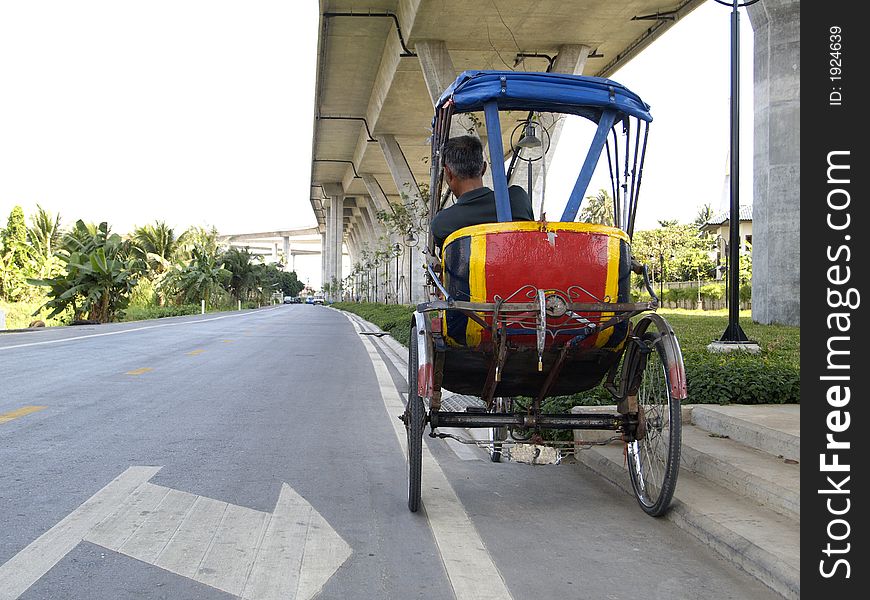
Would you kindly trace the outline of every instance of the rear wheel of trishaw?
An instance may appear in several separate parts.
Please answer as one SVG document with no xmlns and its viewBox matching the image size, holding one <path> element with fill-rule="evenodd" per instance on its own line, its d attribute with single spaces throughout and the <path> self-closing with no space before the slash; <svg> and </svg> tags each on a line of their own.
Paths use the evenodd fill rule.
<svg viewBox="0 0 870 600">
<path fill-rule="evenodd" d="M 644 318 L 639 325 L 637 333 L 641 341 L 650 351 L 646 353 L 636 352 L 633 358 L 627 357 L 632 365 L 631 370 L 637 375 L 639 369 L 638 406 L 639 423 L 636 440 L 628 443 L 627 451 L 629 473 L 635 495 L 642 509 L 651 516 L 661 516 L 668 510 L 674 493 L 679 469 L 681 445 L 681 402 L 672 392 L 672 378 L 684 372 L 681 353 L 674 333 L 664 320 L 656 315 L 656 319 Z"/>
<path fill-rule="evenodd" d="M 408 379 L 408 401 L 405 414 L 405 421 L 407 437 L 408 464 L 409 474 L 408 505 L 411 512 L 415 512 L 419 509 L 421 498 L 422 455 L 423 433 L 425 425 L 425 409 L 423 401 L 418 392 L 418 353 L 419 335 L 415 327 L 412 327 L 409 342 Z"/>
</svg>

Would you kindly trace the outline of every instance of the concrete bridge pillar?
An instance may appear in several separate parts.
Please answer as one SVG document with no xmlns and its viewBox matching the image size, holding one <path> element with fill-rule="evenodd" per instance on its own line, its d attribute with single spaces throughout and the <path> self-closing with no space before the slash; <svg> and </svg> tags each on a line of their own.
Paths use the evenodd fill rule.
<svg viewBox="0 0 870 600">
<path fill-rule="evenodd" d="M 290 238 L 289 236 L 282 236 L 284 260 L 285 266 L 284 270 L 295 270 L 295 268 L 291 267 L 291 262 L 293 262 L 291 257 Z"/>
<path fill-rule="evenodd" d="M 754 32 L 754 138 L 752 316 L 754 321 L 766 324 L 776 323 L 800 325 L 800 23 L 799 0 L 763 0 L 747 9 Z"/>
<path fill-rule="evenodd" d="M 535 215 L 540 218 L 543 206 L 545 188 L 544 184 L 546 167 L 553 159 L 558 144 L 565 120 L 561 118 L 553 124 L 544 123 L 549 132 L 549 148 L 542 161 L 532 162 L 532 174 L 533 188 L 531 193 Z M 591 49 L 588 45 L 577 44 L 579 45 L 564 45 L 560 47 L 550 72 L 567 74 L 582 75 Z M 523 176 L 527 177 L 527 173 L 519 172 L 525 169 L 516 169 L 515 174 L 519 181 L 524 181 Z"/>
<path fill-rule="evenodd" d="M 340 281 L 342 273 L 342 249 L 344 233 L 344 195 L 340 185 L 324 185 L 324 189 L 329 197 L 329 203 L 327 212 L 326 245 L 323 255 L 323 262 L 325 266 L 323 285 L 331 284 L 335 281 Z M 333 293 L 329 293 L 329 299 L 334 300 L 337 296 Z"/>
<path fill-rule="evenodd" d="M 424 254 L 425 240 L 428 233 L 428 218 L 420 213 L 425 210 L 428 203 L 422 200 L 419 188 L 405 157 L 393 135 L 387 134 L 379 134 L 379 142 L 392 176 L 400 193 L 403 197 L 403 202 L 412 203 L 417 207 L 417 214 L 423 231 L 414 232 L 418 240 L 416 246 L 409 249 L 410 261 L 412 288 L 410 292 L 410 303 L 418 303 L 424 301 L 425 297 L 423 286 L 423 266 L 425 262 Z"/>
<path fill-rule="evenodd" d="M 416 43 L 415 47 L 433 108 L 440 96 L 447 87 L 454 82 L 458 74 L 455 68 L 445 42 L 441 40 L 421 40 Z M 480 137 L 484 147 L 484 154 L 489 167 L 484 175 L 484 184 L 492 189 L 492 161 L 489 153 L 486 136 L 482 136 L 474 127 L 474 134 Z M 451 122 L 450 137 L 454 137 L 469 134 L 467 128 L 460 123 L 462 116 L 455 116 Z M 469 124 L 472 128 L 474 124 Z"/>
</svg>

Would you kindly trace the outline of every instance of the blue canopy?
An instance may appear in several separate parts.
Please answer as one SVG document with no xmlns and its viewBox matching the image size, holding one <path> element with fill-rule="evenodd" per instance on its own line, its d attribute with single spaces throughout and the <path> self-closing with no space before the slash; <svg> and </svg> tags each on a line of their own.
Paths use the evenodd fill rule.
<svg viewBox="0 0 870 600">
<path fill-rule="evenodd" d="M 465 71 L 443 92 L 435 107 L 439 109 L 449 100 L 453 101 L 456 114 L 483 110 L 485 103 L 495 100 L 500 110 L 528 110 L 576 114 L 598 122 L 603 111 L 608 109 L 639 118 L 647 122 L 652 121 L 648 105 L 637 95 L 619 83 L 603 78 L 541 72 L 499 71 Z"/>
</svg>

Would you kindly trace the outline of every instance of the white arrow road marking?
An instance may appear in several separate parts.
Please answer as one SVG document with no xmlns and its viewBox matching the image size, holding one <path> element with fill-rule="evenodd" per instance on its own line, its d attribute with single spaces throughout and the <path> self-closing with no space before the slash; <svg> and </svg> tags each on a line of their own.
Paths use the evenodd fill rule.
<svg viewBox="0 0 870 600">
<path fill-rule="evenodd" d="M 161 467 L 131 467 L 0 568 L 0 600 L 12 600 L 24 592 L 81 541 L 93 543 L 248 600 L 311 599 L 351 554 L 351 549 L 316 510 L 287 484 L 283 484 L 275 510 L 271 514 L 152 484 L 147 482 Z"/>
<path fill-rule="evenodd" d="M 485 545 L 440 466 L 424 442 L 422 460 L 423 502 L 428 520 L 457 600 L 510 600 L 512 596 Z M 405 412 L 404 402 L 370 336 L 359 336 L 366 348 L 375 370 L 384 404 L 401 447 L 407 456 L 407 444 L 405 426 L 395 417 Z M 352 317 L 347 316 L 357 331 L 362 330 Z"/>
<path fill-rule="evenodd" d="M 120 503 L 157 472 L 160 467 L 130 467 L 65 518 L 0 567 L 0 600 L 13 600 L 19 596 L 50 569 L 78 544 L 88 532 L 108 515 L 115 511 Z"/>
</svg>

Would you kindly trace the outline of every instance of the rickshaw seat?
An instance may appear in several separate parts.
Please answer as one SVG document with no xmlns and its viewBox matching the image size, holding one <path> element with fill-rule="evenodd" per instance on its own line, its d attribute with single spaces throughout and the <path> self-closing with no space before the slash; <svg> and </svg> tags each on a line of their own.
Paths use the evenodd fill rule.
<svg viewBox="0 0 870 600">
<path fill-rule="evenodd" d="M 572 222 L 538 222 L 493 223 L 466 227 L 453 233 L 445 240 L 442 253 L 442 278 L 446 289 L 454 300 L 478 303 L 493 303 L 500 299 L 508 302 L 530 303 L 537 300 L 536 290 L 540 289 L 549 294 L 558 292 L 572 303 L 628 302 L 630 282 L 630 248 L 628 235 L 620 229 L 602 225 Z M 443 319 L 443 331 L 450 346 L 486 349 L 491 343 L 492 313 L 478 312 L 486 327 L 459 310 L 446 310 Z M 581 348 L 620 349 L 627 333 L 627 324 L 623 323 L 585 336 L 577 336 L 577 320 L 566 316 L 547 320 L 548 331 L 547 344 L 549 348 L 573 335 Z M 535 335 L 520 328 L 510 330 L 515 332 L 512 343 L 521 346 L 535 346 Z M 579 316 L 599 322 L 610 313 L 585 313 Z"/>
</svg>

